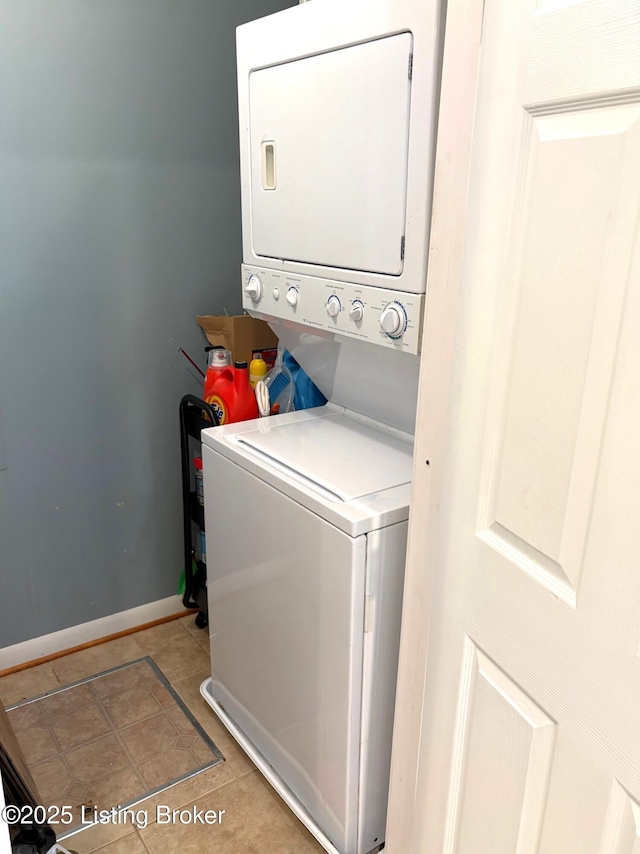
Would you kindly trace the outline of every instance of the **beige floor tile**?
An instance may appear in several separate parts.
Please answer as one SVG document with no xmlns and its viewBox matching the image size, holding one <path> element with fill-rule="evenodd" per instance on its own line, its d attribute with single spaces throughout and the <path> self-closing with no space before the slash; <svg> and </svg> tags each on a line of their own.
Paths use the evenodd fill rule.
<svg viewBox="0 0 640 854">
<path fill-rule="evenodd" d="M 51 664 L 42 664 L 0 679 L 0 696 L 2 703 L 6 706 L 55 690 L 63 684 L 59 679 Z"/>
<path fill-rule="evenodd" d="M 89 789 L 89 784 L 81 782 L 74 782 L 69 788 L 67 792 L 69 796 L 83 800 L 86 796 Z"/>
<path fill-rule="evenodd" d="M 195 621 L 197 615 L 193 614 L 182 618 L 179 621 L 186 630 L 195 637 L 203 637 L 208 638 L 209 634 L 209 627 L 201 628 L 197 627 Z"/>
<path fill-rule="evenodd" d="M 198 799 L 183 809 L 225 811 L 220 824 L 211 826 L 199 824 L 153 824 L 140 831 L 140 836 L 151 854 L 200 854 L 204 851 L 214 851 L 219 854 L 320 854 L 323 850 L 257 771 L 238 779 Z"/>
<path fill-rule="evenodd" d="M 28 729 L 42 722 L 42 713 L 38 703 L 28 703 L 28 704 L 17 708 L 10 712 L 9 717 L 13 728 L 16 733 L 22 730 Z"/>
<path fill-rule="evenodd" d="M 49 803 L 64 796 L 73 781 L 61 757 L 59 755 L 55 758 L 31 767 L 30 769 L 40 796 L 45 803 Z"/>
<path fill-rule="evenodd" d="M 98 850 L 95 854 L 147 854 L 147 850 L 142 841 L 138 833 L 134 833 L 108 845 Z"/>
<path fill-rule="evenodd" d="M 91 689 L 86 683 L 67 690 L 56 693 L 51 696 L 39 701 L 38 705 L 44 715 L 50 715 L 57 716 L 74 711 L 95 702 L 95 698 Z"/>
<path fill-rule="evenodd" d="M 115 805 L 120 805 L 132 801 L 145 793 L 146 789 L 139 779 L 133 768 L 127 768 L 90 786 L 84 798 L 86 803 L 94 805 L 99 809 L 108 809 Z"/>
<path fill-rule="evenodd" d="M 113 696 L 108 697 L 103 700 L 104 707 L 113 725 L 119 729 L 150 717 L 161 711 L 161 706 L 148 689 L 136 687 Z"/>
<path fill-rule="evenodd" d="M 162 686 L 150 665 L 144 661 L 133 667 L 124 669 L 104 678 L 106 686 L 99 701 L 89 684 L 83 684 L 14 710 L 19 727 L 18 733 L 31 757 L 34 773 L 51 803 L 77 806 L 77 824 L 81 823 L 80 803 L 92 804 L 102 809 L 134 800 L 144 795 L 148 788 L 157 788 L 182 775 L 193 773 L 203 765 L 217 760 L 216 756 L 200 737 L 168 691 Z M 216 786 L 221 785 L 250 769 L 250 765 L 231 762 L 225 765 L 224 772 L 204 785 L 180 794 L 177 806 Z M 154 711 L 152 716 L 121 729 L 114 735 L 101 703 L 110 711 L 116 725 Z M 171 708 L 163 711 L 157 698 L 171 703 Z M 49 711 L 61 713 L 57 716 L 42 714 L 42 703 Z M 151 681 L 147 688 L 139 687 L 144 678 Z M 133 673 L 136 679 L 123 679 L 127 672 Z M 130 759 L 139 764 L 136 769 L 129 765 Z M 187 633 L 180 629 L 182 635 L 188 639 Z"/>
<path fill-rule="evenodd" d="M 195 625 L 195 621 L 197 614 L 193 613 L 194 614 L 189 614 L 183 617 L 179 618 L 178 622 L 182 625 L 189 631 L 194 633 L 199 630 Z"/>
<path fill-rule="evenodd" d="M 166 713 L 180 735 L 194 737 L 197 735 L 197 731 L 192 723 L 184 714 L 181 709 L 175 708 L 168 709 Z"/>
<path fill-rule="evenodd" d="M 227 750 L 227 759 L 217 765 L 202 772 L 160 793 L 145 801 L 141 806 L 148 810 L 150 822 L 154 820 L 156 809 L 158 805 L 166 806 L 173 810 L 181 807 L 201 797 L 254 770 L 254 766 L 238 747 Z"/>
<path fill-rule="evenodd" d="M 160 650 L 165 649 L 177 641 L 181 640 L 187 632 L 186 628 L 182 625 L 181 620 L 176 620 L 141 631 L 135 634 L 136 641 L 145 652 L 147 654 L 151 654 Z"/>
<path fill-rule="evenodd" d="M 91 824 L 81 831 L 66 839 L 59 840 L 63 846 L 80 854 L 92 854 L 115 841 L 127 839 L 133 840 L 137 835 L 136 828 L 129 822 L 120 824 L 109 823 L 101 824 Z"/>
<path fill-rule="evenodd" d="M 111 732 L 111 727 L 101 708 L 100 708 L 95 700 L 92 704 L 63 715 L 53 725 L 52 730 L 63 752 L 79 746 Z"/>
<path fill-rule="evenodd" d="M 156 681 L 151 687 L 151 692 L 162 708 L 173 708 L 175 705 L 173 697 L 165 687 L 158 681 Z"/>
<path fill-rule="evenodd" d="M 175 779 L 194 771 L 203 764 L 190 751 L 174 748 L 151 758 L 139 764 L 138 769 L 147 783 L 149 791 L 154 789 L 170 780 Z"/>
<path fill-rule="evenodd" d="M 64 817 L 66 823 L 63 827 L 73 827 L 81 824 L 84 814 L 83 799 L 79 799 L 68 794 L 65 795 L 52 801 L 48 806 L 57 806 L 60 810 L 60 816 Z M 69 816 L 69 808 L 71 808 L 71 814 L 73 818 L 70 822 L 67 820 Z M 57 834 L 64 832 L 59 829 L 60 825 L 55 828 Z"/>
<path fill-rule="evenodd" d="M 130 766 L 128 758 L 119 743 L 115 735 L 109 735 L 69 752 L 64 756 L 75 781 L 80 782 L 93 783 L 125 768 Z"/>
<path fill-rule="evenodd" d="M 209 656 L 210 654 L 210 640 L 209 635 L 203 632 L 198 635 L 193 635 L 202 648 L 206 651 Z"/>
<path fill-rule="evenodd" d="M 120 736 L 134 762 L 139 763 L 148 759 L 175 746 L 184 747 L 191 747 L 191 744 L 187 745 L 178 744 L 179 734 L 167 714 L 161 713 L 160 714 L 120 731 Z M 176 710 L 179 715 L 181 710 Z"/>
<path fill-rule="evenodd" d="M 171 643 L 150 653 L 154 661 L 169 681 L 177 680 L 202 671 L 209 668 L 209 657 L 207 651 L 186 631 L 180 629 L 182 636 L 178 636 Z"/>
<path fill-rule="evenodd" d="M 240 752 L 244 756 L 243 752 L 239 750 L 235 741 L 200 694 L 200 684 L 211 675 L 208 669 L 198 674 L 173 682 L 172 686 L 176 691 L 205 731 L 219 748 L 225 757 L 229 761 Z"/>
<path fill-rule="evenodd" d="M 75 681 L 95 675 L 103 671 L 142 657 L 146 654 L 135 640 L 136 635 L 132 635 L 121 638 L 65 656 L 56 660 L 51 664 L 60 684 L 69 684 Z"/>
<path fill-rule="evenodd" d="M 191 748 L 193 753 L 200 764 L 206 763 L 211 755 L 211 751 L 209 747 L 202 738 L 198 737 L 195 740 Z"/>
<path fill-rule="evenodd" d="M 140 670 L 136 667 L 128 667 L 105 676 L 91 683 L 92 689 L 96 696 L 102 700 L 113 695 L 137 686 L 140 678 Z"/>
<path fill-rule="evenodd" d="M 58 747 L 49 729 L 37 727 L 33 727 L 28 729 L 17 731 L 16 734 L 26 762 L 30 765 L 38 763 L 51 758 L 59 753 Z"/>
<path fill-rule="evenodd" d="M 183 700 L 191 702 L 198 698 L 206 707 L 206 704 L 200 693 L 200 686 L 211 674 L 211 670 L 208 662 L 207 666 L 196 673 L 182 676 L 176 679 L 171 679 L 171 687 L 178 692 Z"/>
</svg>

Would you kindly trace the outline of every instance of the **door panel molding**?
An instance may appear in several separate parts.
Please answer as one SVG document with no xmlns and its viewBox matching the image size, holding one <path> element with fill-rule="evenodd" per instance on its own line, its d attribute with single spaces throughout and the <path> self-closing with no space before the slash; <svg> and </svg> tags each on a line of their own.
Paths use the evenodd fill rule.
<svg viewBox="0 0 640 854">
<path fill-rule="evenodd" d="M 640 806 L 617 781 L 614 781 L 611 788 L 611 796 L 599 849 L 597 854 L 640 854 Z"/>
<path fill-rule="evenodd" d="M 444 852 L 453 854 L 536 854 L 541 832 L 555 738 L 556 723 L 535 703 L 487 656 L 466 636 L 464 643 L 461 683 L 452 777 Z M 477 825 L 477 815 L 483 815 L 482 826 Z"/>
</svg>

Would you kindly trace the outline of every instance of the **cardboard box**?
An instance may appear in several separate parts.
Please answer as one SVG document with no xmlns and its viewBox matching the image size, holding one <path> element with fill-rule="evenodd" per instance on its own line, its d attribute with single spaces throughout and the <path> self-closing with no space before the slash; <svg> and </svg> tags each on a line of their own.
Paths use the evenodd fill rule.
<svg viewBox="0 0 640 854">
<path fill-rule="evenodd" d="M 214 346 L 223 346 L 231 350 L 233 360 L 245 360 L 249 364 L 255 351 L 267 350 L 277 347 L 278 339 L 266 322 L 247 315 L 239 316 L 196 316 L 196 322 L 203 330 L 209 343 Z"/>
</svg>

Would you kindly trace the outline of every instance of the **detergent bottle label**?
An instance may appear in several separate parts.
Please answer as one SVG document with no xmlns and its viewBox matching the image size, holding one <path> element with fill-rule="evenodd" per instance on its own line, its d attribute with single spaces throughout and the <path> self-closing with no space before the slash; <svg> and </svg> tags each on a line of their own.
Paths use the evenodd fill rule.
<svg viewBox="0 0 640 854">
<path fill-rule="evenodd" d="M 226 406 L 222 399 L 216 395 L 211 395 L 205 399 L 205 402 L 209 404 L 216 415 L 218 419 L 220 425 L 228 422 L 228 414 Z"/>
</svg>

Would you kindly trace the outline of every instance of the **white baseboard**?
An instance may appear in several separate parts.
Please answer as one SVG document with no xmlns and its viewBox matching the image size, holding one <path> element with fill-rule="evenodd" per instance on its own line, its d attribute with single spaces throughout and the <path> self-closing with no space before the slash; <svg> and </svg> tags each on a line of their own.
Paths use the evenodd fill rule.
<svg viewBox="0 0 640 854">
<path fill-rule="evenodd" d="M 0 670 L 2 670 L 72 648 L 91 641 L 95 640 L 179 613 L 185 610 L 180 596 L 173 596 L 75 626 L 0 649 Z"/>
</svg>

